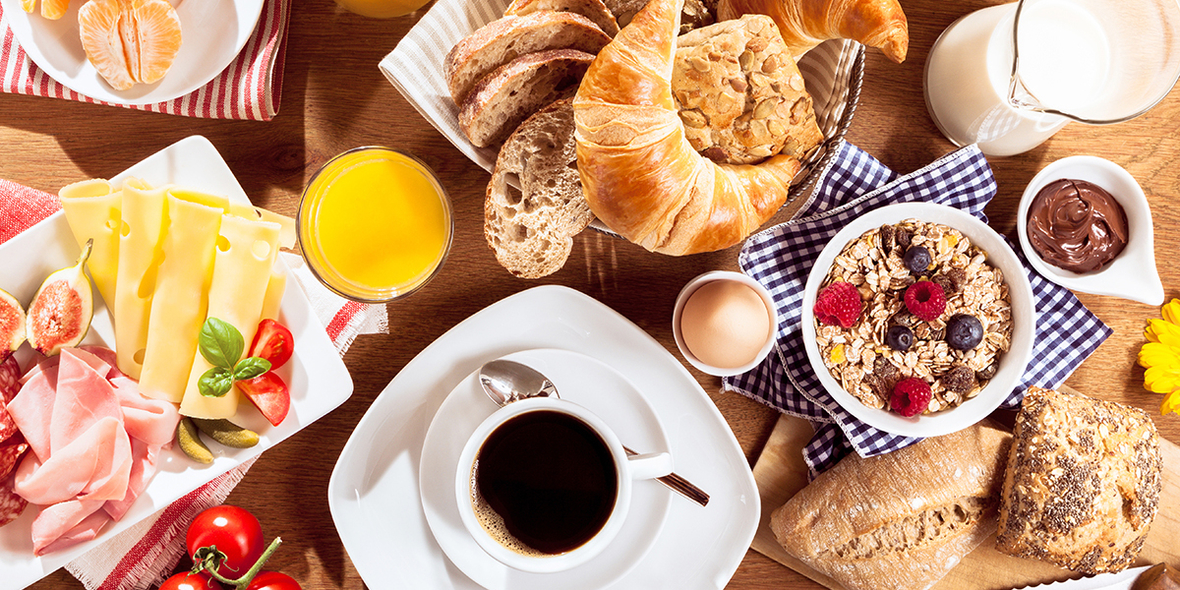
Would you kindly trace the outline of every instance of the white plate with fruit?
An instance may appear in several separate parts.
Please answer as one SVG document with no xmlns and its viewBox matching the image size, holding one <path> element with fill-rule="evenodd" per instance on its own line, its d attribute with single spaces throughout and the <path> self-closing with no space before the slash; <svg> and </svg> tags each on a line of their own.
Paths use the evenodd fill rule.
<svg viewBox="0 0 1180 590">
<path fill-rule="evenodd" d="M 145 43 L 144 55 L 175 51 L 167 71 L 144 75 L 149 81 L 162 73 L 162 77 L 151 83 L 136 83 L 129 88 L 119 90 L 101 75 L 87 55 L 80 28 L 87 28 L 96 44 L 101 38 L 103 48 L 91 51 L 99 61 L 110 61 L 120 51 L 113 51 L 104 31 L 117 15 L 114 9 L 123 3 L 116 0 L 49 0 L 33 0 L 31 13 L 21 8 L 28 0 L 1 0 L 5 19 L 20 46 L 34 63 L 54 80 L 78 93 L 103 102 L 128 105 L 155 104 L 186 95 L 208 83 L 225 70 L 246 44 L 260 19 L 264 0 L 170 0 L 174 11 L 168 9 L 166 0 L 147 0 L 143 3 L 152 9 L 136 11 L 140 29 L 153 31 L 154 39 Z M 80 26 L 79 13 L 82 4 L 90 4 L 88 11 L 95 12 L 86 27 Z M 152 57 L 146 61 L 159 67 L 166 64 Z M 174 34 L 173 25 L 178 20 L 179 38 Z M 165 47 L 177 43 L 180 48 L 169 50 Z M 47 10 L 55 19 L 41 14 Z M 157 48 L 148 51 L 146 44 Z"/>
<path fill-rule="evenodd" d="M 231 421 L 258 433 L 258 444 L 248 448 L 230 448 L 208 440 L 213 462 L 203 465 L 186 456 L 177 445 L 161 452 L 156 462 L 157 473 L 121 520 L 108 524 L 94 539 L 38 557 L 34 555 L 30 526 L 42 509 L 31 503 L 17 519 L 0 528 L 0 575 L 13 587 L 27 586 L 216 477 L 280 442 L 342 404 L 352 393 L 352 379 L 303 292 L 294 281 L 288 281 L 281 295 L 278 318 L 293 334 L 293 356 L 274 372 L 290 386 L 290 409 L 284 420 L 275 427 L 243 397 Z M 81 251 L 64 214 L 59 212 L 0 246 L 0 285 L 26 307 L 45 278 L 58 269 L 73 266 Z M 156 186 L 168 184 L 181 185 L 210 194 L 227 196 L 231 202 L 248 203 L 248 198 L 221 157 L 209 141 L 200 136 L 187 138 L 153 155 L 110 180 L 117 186 L 131 176 Z M 84 343 L 114 348 L 115 335 L 111 317 L 96 287 L 94 291 L 94 313 Z M 27 343 L 15 355 L 25 369 L 37 358 Z"/>
</svg>

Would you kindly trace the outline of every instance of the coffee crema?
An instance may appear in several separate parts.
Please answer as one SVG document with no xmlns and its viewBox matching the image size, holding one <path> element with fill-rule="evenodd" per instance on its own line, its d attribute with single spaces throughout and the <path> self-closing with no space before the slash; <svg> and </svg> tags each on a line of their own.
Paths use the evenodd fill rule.
<svg viewBox="0 0 1180 590">
<path fill-rule="evenodd" d="M 577 417 L 551 410 L 525 412 L 509 419 L 495 429 L 482 444 L 472 470 L 471 492 L 474 512 L 484 529 L 503 546 L 527 556 L 554 556 L 577 549 L 595 536 L 603 527 L 613 511 L 618 491 L 617 472 L 610 449 L 600 435 Z"/>
</svg>

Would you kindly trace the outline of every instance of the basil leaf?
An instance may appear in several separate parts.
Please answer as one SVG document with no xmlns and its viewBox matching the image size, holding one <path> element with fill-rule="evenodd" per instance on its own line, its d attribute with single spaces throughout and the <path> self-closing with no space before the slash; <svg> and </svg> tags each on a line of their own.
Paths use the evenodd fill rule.
<svg viewBox="0 0 1180 590">
<path fill-rule="evenodd" d="M 234 326 L 218 318 L 210 317 L 204 322 L 199 335 L 199 348 L 201 355 L 212 365 L 231 372 L 243 353 L 244 345 L 243 336 Z"/>
<path fill-rule="evenodd" d="M 271 362 L 261 357 L 249 357 L 238 362 L 233 371 L 233 377 L 234 381 L 251 379 L 259 376 L 265 373 L 271 369 Z"/>
<path fill-rule="evenodd" d="M 219 367 L 213 367 L 202 374 L 198 382 L 198 388 L 201 395 L 208 397 L 222 397 L 230 390 L 233 385 L 233 376 L 229 370 Z"/>
</svg>

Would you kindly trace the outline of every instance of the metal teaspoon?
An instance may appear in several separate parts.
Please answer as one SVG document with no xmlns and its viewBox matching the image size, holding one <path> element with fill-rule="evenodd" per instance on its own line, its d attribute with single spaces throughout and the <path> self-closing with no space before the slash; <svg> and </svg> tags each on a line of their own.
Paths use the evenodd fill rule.
<svg viewBox="0 0 1180 590">
<path fill-rule="evenodd" d="M 492 400 L 500 406 L 530 397 L 559 397 L 557 390 L 553 383 L 541 373 L 530 367 L 518 362 L 502 359 L 486 362 L 480 369 L 479 380 L 484 391 Z M 702 506 L 707 506 L 709 495 L 674 472 L 657 479 L 665 486 Z M 624 446 L 624 452 L 635 456 L 636 452 Z"/>
</svg>

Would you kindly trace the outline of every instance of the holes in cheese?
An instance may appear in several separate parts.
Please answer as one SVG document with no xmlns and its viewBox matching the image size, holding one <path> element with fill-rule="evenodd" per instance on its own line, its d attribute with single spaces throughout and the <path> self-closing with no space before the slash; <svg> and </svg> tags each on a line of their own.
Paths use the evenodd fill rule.
<svg viewBox="0 0 1180 590">
<path fill-rule="evenodd" d="M 239 329 L 245 343 L 251 342 L 263 313 L 264 301 L 274 264 L 281 228 L 278 224 L 227 214 L 221 220 L 208 299 L 207 318 L 217 318 Z M 235 386 L 222 397 L 208 397 L 200 394 L 198 385 L 200 377 L 212 366 L 198 351 L 191 355 L 191 369 L 179 411 L 184 415 L 199 418 L 230 418 L 237 412 L 239 394 Z M 266 249 L 266 256 L 256 256 L 260 241 Z"/>
<path fill-rule="evenodd" d="M 92 250 L 87 265 L 95 284 L 108 307 L 113 307 L 117 275 L 119 240 L 119 230 L 121 222 L 121 191 L 115 190 L 109 182 L 103 179 L 92 179 L 68 185 L 59 191 L 59 199 L 72 232 L 80 248 L 89 240 L 93 240 Z"/>
<path fill-rule="evenodd" d="M 124 182 L 119 259 L 114 308 L 115 348 L 119 369 L 134 379 L 140 379 L 143 359 L 135 360 L 135 352 L 144 348 L 147 342 L 150 308 L 155 290 L 158 268 L 162 261 L 163 236 L 167 226 L 166 188 L 153 189 L 143 180 L 132 178 Z"/>
</svg>

